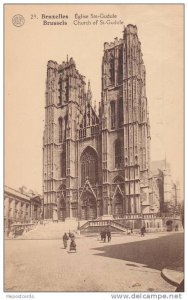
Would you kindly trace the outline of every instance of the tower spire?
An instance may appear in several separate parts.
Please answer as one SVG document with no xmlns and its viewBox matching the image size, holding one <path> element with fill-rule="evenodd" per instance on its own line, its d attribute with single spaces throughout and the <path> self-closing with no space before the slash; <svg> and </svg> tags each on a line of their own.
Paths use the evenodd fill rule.
<svg viewBox="0 0 188 300">
<path fill-rule="evenodd" d="M 90 84 L 90 79 L 88 82 L 87 98 L 87 100 L 90 104 L 92 99 L 92 94 Z"/>
<path fill-rule="evenodd" d="M 96 105 L 96 99 L 94 102 L 94 108 L 95 114 L 97 110 Z"/>
</svg>

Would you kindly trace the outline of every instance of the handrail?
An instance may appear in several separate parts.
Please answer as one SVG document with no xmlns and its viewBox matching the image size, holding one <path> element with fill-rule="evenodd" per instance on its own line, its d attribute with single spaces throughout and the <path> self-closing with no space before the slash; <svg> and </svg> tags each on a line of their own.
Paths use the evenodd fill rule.
<svg viewBox="0 0 188 300">
<path fill-rule="evenodd" d="M 83 230 L 89 227 L 90 226 L 94 227 L 103 226 L 107 226 L 111 225 L 112 226 L 122 230 L 126 230 L 127 228 L 127 226 L 123 224 L 119 224 L 117 221 L 113 220 L 91 220 L 93 221 L 89 221 L 80 227 L 80 230 Z"/>
<path fill-rule="evenodd" d="M 111 223 L 116 225 L 116 226 L 120 227 L 124 229 L 128 229 L 126 228 L 129 227 L 123 224 L 121 224 L 113 220 L 112 221 Z"/>
<path fill-rule="evenodd" d="M 127 230 L 127 226 L 122 224 L 120 224 L 116 222 L 112 222 L 111 225 L 112 226 L 113 226 L 121 230 L 126 231 Z"/>
<path fill-rule="evenodd" d="M 87 221 L 86 223 L 81 226 L 80 225 L 80 229 L 84 229 L 88 227 L 89 227 L 89 222 L 91 221 Z"/>
</svg>

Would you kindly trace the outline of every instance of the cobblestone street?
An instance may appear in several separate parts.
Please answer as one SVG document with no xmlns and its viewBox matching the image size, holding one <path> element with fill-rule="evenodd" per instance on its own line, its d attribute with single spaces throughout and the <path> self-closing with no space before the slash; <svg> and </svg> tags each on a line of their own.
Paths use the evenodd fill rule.
<svg viewBox="0 0 188 300">
<path fill-rule="evenodd" d="M 139 236 L 112 236 L 112 242 L 104 244 L 97 236 L 81 237 L 76 238 L 77 248 L 77 253 L 71 253 L 67 250 L 63 249 L 63 244 L 61 240 L 5 240 L 5 291 L 91 291 L 164 291 L 174 291 L 175 287 L 167 283 L 161 276 L 161 270 L 166 266 L 183 257 L 183 233 L 157 233 L 153 234 L 149 234 L 142 238 Z"/>
</svg>

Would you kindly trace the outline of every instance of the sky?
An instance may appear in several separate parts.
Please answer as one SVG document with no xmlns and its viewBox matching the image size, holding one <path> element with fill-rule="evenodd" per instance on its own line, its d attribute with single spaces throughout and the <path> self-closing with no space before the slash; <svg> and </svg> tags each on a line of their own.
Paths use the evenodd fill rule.
<svg viewBox="0 0 188 300">
<path fill-rule="evenodd" d="M 23 185 L 42 194 L 42 140 L 44 125 L 45 86 L 47 61 L 51 59 L 60 63 L 66 59 L 67 55 L 74 58 L 78 71 L 90 80 L 93 98 L 98 104 L 100 100 L 101 86 L 101 67 L 104 42 L 112 42 L 115 37 L 122 38 L 123 26 L 130 24 L 136 25 L 138 29 L 138 36 L 141 43 L 143 58 L 146 68 L 146 91 L 149 107 L 151 130 L 151 160 L 160 160 L 166 158 L 171 166 L 172 178 L 179 181 L 183 188 L 183 175 L 184 163 L 183 159 L 184 139 L 184 97 L 183 24 L 183 5 L 178 5 L 63 5 L 9 5 L 5 7 L 5 98 L 4 102 L 5 112 L 5 184 L 16 189 Z M 122 21 L 124 24 L 106 25 L 99 25 L 99 18 L 97 26 L 92 24 L 94 20 L 90 18 L 92 25 L 74 25 L 75 14 L 81 15 L 100 14 L 114 14 L 118 17 L 110 20 Z M 55 26 L 43 25 L 42 14 L 51 15 L 61 13 L 68 16 L 67 25 Z M 15 27 L 12 23 L 12 17 L 17 14 L 22 14 L 26 20 L 22 27 Z"/>
</svg>

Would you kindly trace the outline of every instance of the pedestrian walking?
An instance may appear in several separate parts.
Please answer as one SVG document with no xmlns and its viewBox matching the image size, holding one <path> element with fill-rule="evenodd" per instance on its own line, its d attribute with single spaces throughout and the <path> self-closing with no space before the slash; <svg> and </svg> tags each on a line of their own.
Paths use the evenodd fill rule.
<svg viewBox="0 0 188 300">
<path fill-rule="evenodd" d="M 146 232 L 146 227 L 144 225 L 143 229 L 145 235 Z"/>
<path fill-rule="evenodd" d="M 104 230 L 103 233 L 103 242 L 106 242 L 107 232 L 107 230 Z"/>
<path fill-rule="evenodd" d="M 111 240 L 111 233 L 110 229 L 107 230 L 107 234 L 108 242 L 112 241 Z"/>
<path fill-rule="evenodd" d="M 103 234 L 104 236 L 103 232 L 104 231 L 100 231 L 101 242 L 103 239 Z"/>
<path fill-rule="evenodd" d="M 73 233 L 69 231 L 69 238 L 72 239 L 73 238 L 74 240 L 75 236 L 74 233 Z"/>
<path fill-rule="evenodd" d="M 63 242 L 65 250 L 67 247 L 67 242 L 69 238 L 68 234 L 66 233 L 64 233 L 63 238 Z"/>
<path fill-rule="evenodd" d="M 146 231 L 145 227 L 144 225 L 141 229 L 141 238 L 143 235 L 143 238 Z"/>
<path fill-rule="evenodd" d="M 70 247 L 70 252 L 73 251 L 77 252 L 76 251 L 76 246 L 75 237 L 73 237 L 71 238 Z"/>
</svg>

